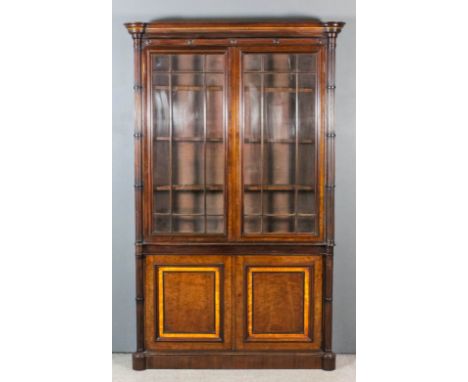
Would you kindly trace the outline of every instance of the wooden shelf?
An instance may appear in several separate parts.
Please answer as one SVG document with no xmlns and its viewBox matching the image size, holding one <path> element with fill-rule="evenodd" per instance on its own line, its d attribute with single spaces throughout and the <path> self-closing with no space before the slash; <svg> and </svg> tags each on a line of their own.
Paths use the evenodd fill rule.
<svg viewBox="0 0 468 382">
<path fill-rule="evenodd" d="M 265 87 L 264 90 L 265 93 L 287 92 L 291 92 L 295 93 L 296 92 L 296 88 L 294 87 Z M 298 88 L 297 91 L 300 93 L 311 93 L 315 91 L 315 89 L 313 88 Z M 253 87 L 245 86 L 245 91 L 248 91 L 253 88 L 257 90 L 261 89 L 257 87 Z"/>
<path fill-rule="evenodd" d="M 296 189 L 300 191 L 310 191 L 314 192 L 315 190 L 315 186 L 295 185 L 244 185 L 244 191 L 262 191 L 260 190 L 267 191 L 293 191 Z"/>
<path fill-rule="evenodd" d="M 272 213 L 265 213 L 263 214 L 245 214 L 242 216 L 247 217 L 259 217 L 257 218 L 266 217 L 280 217 L 278 218 L 287 217 L 293 217 L 297 216 L 302 217 L 316 217 L 316 214 L 313 214 L 297 213 L 298 214 L 292 213 L 287 214 L 281 213 L 276 214 Z"/>
<path fill-rule="evenodd" d="M 226 73 L 222 71 L 215 71 L 195 70 L 176 70 L 172 69 L 171 71 L 165 70 L 158 70 L 156 69 L 151 72 L 156 75 L 166 75 L 173 74 L 171 75 L 186 74 L 197 74 L 201 75 L 206 74 L 214 74 L 223 75 Z"/>
<path fill-rule="evenodd" d="M 293 139 L 264 139 L 263 142 L 266 143 L 272 143 L 291 144 L 295 144 L 297 140 Z M 309 139 L 302 139 L 298 141 L 298 144 L 315 144 L 315 140 Z M 246 138 L 245 140 L 244 138 L 244 143 L 261 143 L 261 139 L 252 139 Z"/>
<path fill-rule="evenodd" d="M 210 217 L 225 217 L 225 215 L 223 214 L 215 214 L 195 213 L 175 213 L 171 212 L 165 213 L 159 213 L 155 212 L 157 213 L 153 213 L 153 215 L 158 216 L 178 216 L 193 217 L 205 217 L 203 216 Z"/>
<path fill-rule="evenodd" d="M 217 192 L 225 190 L 223 185 L 214 184 L 216 185 L 205 185 L 207 186 L 201 185 L 175 185 L 169 186 L 171 185 L 156 186 L 154 187 L 154 191 L 170 191 L 171 189 L 174 191 L 213 191 Z"/>
<path fill-rule="evenodd" d="M 157 137 L 153 139 L 156 141 L 165 141 L 182 142 L 204 142 L 205 140 L 203 137 Z M 206 137 L 206 142 L 213 143 L 222 143 L 224 142 L 223 138 L 212 138 Z"/>
<path fill-rule="evenodd" d="M 214 86 L 210 85 L 205 87 L 200 85 L 175 85 L 170 87 L 165 85 L 153 85 L 153 89 L 158 90 L 163 90 L 182 91 L 201 91 L 205 90 L 212 91 L 221 91 L 224 89 L 223 86 Z"/>
<path fill-rule="evenodd" d="M 297 71 L 293 70 L 287 71 L 276 70 L 270 71 L 266 71 L 256 70 L 258 71 L 252 70 L 246 70 L 248 71 L 243 71 L 243 74 L 275 74 L 273 75 L 280 74 L 289 74 L 293 75 L 298 74 L 305 74 L 309 75 L 316 76 L 316 72 L 306 71 Z"/>
</svg>

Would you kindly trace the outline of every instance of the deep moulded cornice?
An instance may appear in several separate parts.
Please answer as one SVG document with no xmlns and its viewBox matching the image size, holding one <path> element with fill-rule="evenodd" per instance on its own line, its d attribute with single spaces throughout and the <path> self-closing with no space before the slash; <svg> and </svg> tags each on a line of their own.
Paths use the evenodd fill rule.
<svg viewBox="0 0 468 382">
<path fill-rule="evenodd" d="M 138 22 L 132 22 L 123 24 L 134 39 L 144 35 L 148 37 L 166 37 L 193 34 L 200 36 L 224 36 L 241 37 L 244 35 L 251 35 L 304 36 L 323 35 L 336 36 L 342 29 L 345 23 L 333 21 L 328 22 L 308 21 L 299 21 L 289 20 L 252 22 L 248 21 L 225 21 L 221 22 L 217 21 L 200 21 L 188 20 L 182 21 L 157 21 L 148 23 Z"/>
</svg>

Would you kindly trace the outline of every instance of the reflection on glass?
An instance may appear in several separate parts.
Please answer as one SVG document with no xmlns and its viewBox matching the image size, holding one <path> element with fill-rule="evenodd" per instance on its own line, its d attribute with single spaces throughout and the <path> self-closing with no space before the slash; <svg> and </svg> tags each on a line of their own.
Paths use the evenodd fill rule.
<svg viewBox="0 0 468 382">
<path fill-rule="evenodd" d="M 246 215 L 261 214 L 261 204 L 260 199 L 261 195 L 259 191 L 250 192 L 246 191 L 244 194 L 244 212 Z"/>
<path fill-rule="evenodd" d="M 294 144 L 274 143 L 265 143 L 263 147 L 264 168 L 263 173 L 263 183 L 267 185 L 293 185 L 295 181 L 295 151 L 296 149 Z"/>
<path fill-rule="evenodd" d="M 200 214 L 204 212 L 203 192 L 197 191 L 173 191 L 173 212 L 177 214 Z"/>
<path fill-rule="evenodd" d="M 168 137 L 169 135 L 169 106 L 169 95 L 167 90 L 155 90 L 153 97 L 154 101 L 153 113 L 153 117 L 156 131 L 156 135 L 160 137 Z"/>
<path fill-rule="evenodd" d="M 180 215 L 172 216 L 173 231 L 183 233 L 204 233 L 204 217 L 200 216 L 192 216 L 188 215 L 186 216 Z"/>
<path fill-rule="evenodd" d="M 221 143 L 214 143 L 210 142 L 205 144 L 206 156 L 206 180 L 207 184 L 214 185 L 222 185 L 224 182 L 224 165 L 223 161 L 224 151 L 224 145 Z"/>
<path fill-rule="evenodd" d="M 243 145 L 244 153 L 244 169 L 243 173 L 245 185 L 259 185 L 261 182 L 261 178 L 262 174 L 261 167 L 262 163 L 259 159 L 259 155 L 261 147 L 260 143 L 246 143 Z"/>
<path fill-rule="evenodd" d="M 156 165 L 154 168 L 153 181 L 155 185 L 165 185 L 169 183 L 170 177 L 170 172 L 167 166 L 166 161 L 169 154 L 169 142 L 156 142 L 154 146 L 153 145 L 154 151 L 153 157 L 155 158 Z"/>
<path fill-rule="evenodd" d="M 206 206 L 207 212 L 206 210 L 207 215 L 223 215 L 224 213 L 224 196 L 223 192 L 219 191 L 208 191 L 206 194 Z"/>
<path fill-rule="evenodd" d="M 261 217 L 245 216 L 244 217 L 244 222 L 243 220 L 244 228 L 244 232 L 249 233 L 260 233 L 261 231 Z"/>
<path fill-rule="evenodd" d="M 283 191 L 267 191 L 263 193 L 263 198 L 264 214 L 274 214 L 281 215 L 294 213 L 295 209 L 294 202 L 294 192 L 290 191 L 285 192 Z"/>
<path fill-rule="evenodd" d="M 153 201 L 155 208 L 155 212 L 158 213 L 169 213 L 170 211 L 170 196 L 168 191 L 157 191 L 155 192 L 154 193 L 154 201 Z"/>
<path fill-rule="evenodd" d="M 263 218 L 263 226 L 264 232 L 271 233 L 277 232 L 278 233 L 286 233 L 295 231 L 294 224 L 294 217 L 274 216 L 267 216 Z"/>
<path fill-rule="evenodd" d="M 170 232 L 170 216 L 154 214 L 153 223 L 154 230 L 157 232 L 165 233 Z"/>
<path fill-rule="evenodd" d="M 207 228 L 207 232 L 210 233 L 222 233 L 224 229 L 224 216 L 207 216 L 206 220 Z"/>
</svg>

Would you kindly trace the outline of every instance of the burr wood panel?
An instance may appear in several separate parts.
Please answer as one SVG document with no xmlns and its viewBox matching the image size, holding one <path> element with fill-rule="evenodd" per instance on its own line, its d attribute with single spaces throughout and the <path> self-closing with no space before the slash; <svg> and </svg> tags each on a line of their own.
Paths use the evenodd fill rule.
<svg viewBox="0 0 468 382">
<path fill-rule="evenodd" d="M 147 329 L 146 343 L 147 349 L 169 349 L 173 348 L 188 349 L 199 349 L 228 348 L 231 342 L 230 333 L 230 318 L 228 314 L 231 310 L 231 258 L 222 256 L 209 256 L 183 257 L 170 255 L 148 256 L 146 264 L 145 312 Z"/>
<path fill-rule="evenodd" d="M 162 266 L 157 268 L 158 297 L 158 339 L 183 338 L 220 338 L 220 267 L 190 266 Z M 193 295 L 199 296 L 193 300 Z M 192 293 L 187 293 L 189 289 Z"/>
<path fill-rule="evenodd" d="M 308 340 L 310 315 L 309 307 L 310 299 L 310 272 L 308 267 L 267 267 L 247 267 L 247 340 L 253 340 L 257 339 L 270 340 L 293 339 Z"/>
<path fill-rule="evenodd" d="M 272 350 L 287 349 L 319 349 L 321 344 L 322 300 L 322 256 L 283 256 L 275 257 L 254 255 L 236 257 L 235 281 L 236 289 L 236 346 L 240 349 L 251 350 L 268 349 Z"/>
</svg>

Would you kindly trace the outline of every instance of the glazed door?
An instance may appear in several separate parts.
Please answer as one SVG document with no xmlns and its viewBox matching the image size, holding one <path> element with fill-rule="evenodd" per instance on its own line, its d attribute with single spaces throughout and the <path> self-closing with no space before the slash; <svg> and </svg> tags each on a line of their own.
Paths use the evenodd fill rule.
<svg viewBox="0 0 468 382">
<path fill-rule="evenodd" d="M 324 199 L 325 149 L 323 100 L 325 92 L 325 57 L 322 46 L 260 47 L 163 50 L 148 50 L 144 73 L 148 89 L 145 93 L 146 114 L 145 177 L 150 187 L 144 189 L 145 230 L 147 239 L 157 241 L 322 241 L 324 236 Z"/>
<path fill-rule="evenodd" d="M 189 256 L 160 255 L 146 257 L 145 289 L 145 347 L 150 350 L 176 349 L 181 350 L 214 350 L 231 349 L 232 340 L 231 335 L 231 258 L 227 256 L 207 256 L 199 255 Z"/>
<path fill-rule="evenodd" d="M 146 79 L 149 90 L 147 93 L 147 119 L 146 124 L 149 137 L 147 144 L 149 158 L 147 172 L 148 183 L 152 186 L 146 192 L 147 235 L 156 239 L 186 240 L 193 236 L 197 240 L 219 240 L 226 235 L 226 226 L 225 199 L 227 194 L 225 178 L 226 174 L 226 132 L 227 62 L 225 50 L 207 51 L 172 51 L 158 50 L 148 52 Z"/>
<path fill-rule="evenodd" d="M 241 234 L 244 240 L 320 240 L 323 232 L 323 179 L 324 167 L 323 120 L 321 110 L 321 98 L 324 89 L 322 76 L 323 70 L 323 55 L 318 48 L 294 48 L 282 47 L 280 48 L 251 48 L 242 50 L 240 59 L 242 116 L 239 122 L 240 128 L 242 164 L 241 175 L 242 210 L 241 215 L 242 223 Z"/>
<path fill-rule="evenodd" d="M 235 345 L 237 349 L 246 350 L 320 350 L 321 342 L 322 310 L 322 261 L 321 256 L 305 256 L 240 256 L 236 258 L 235 275 L 236 301 L 235 305 L 236 329 Z"/>
</svg>

